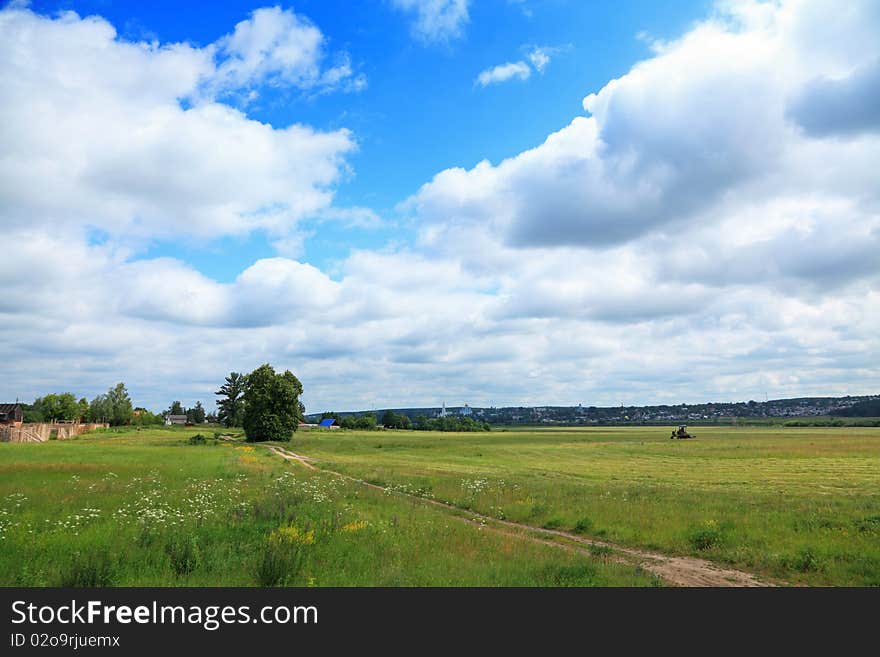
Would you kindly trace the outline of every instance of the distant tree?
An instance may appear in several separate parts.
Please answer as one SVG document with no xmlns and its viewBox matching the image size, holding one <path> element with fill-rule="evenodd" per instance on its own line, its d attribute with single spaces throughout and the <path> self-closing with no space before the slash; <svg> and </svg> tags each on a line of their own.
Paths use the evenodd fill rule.
<svg viewBox="0 0 880 657">
<path fill-rule="evenodd" d="M 133 410 L 132 403 L 124 383 L 120 382 L 114 387 L 110 389 L 106 395 L 110 410 L 110 417 L 109 421 L 111 425 L 116 426 L 130 424 Z"/>
<path fill-rule="evenodd" d="M 112 409 L 107 395 L 99 395 L 90 402 L 88 416 L 88 421 L 96 423 L 101 423 L 110 421 L 112 414 Z"/>
<path fill-rule="evenodd" d="M 206 413 L 200 401 L 197 401 L 195 407 L 189 410 L 187 415 L 191 417 L 191 421 L 195 424 L 203 424 L 205 421 Z"/>
<path fill-rule="evenodd" d="M 377 427 L 377 419 L 375 415 L 370 413 L 367 413 L 357 418 L 355 422 L 355 428 L 363 430 L 375 430 Z"/>
<path fill-rule="evenodd" d="M 89 401 L 84 397 L 78 401 L 78 419 L 81 423 L 87 421 L 89 410 Z"/>
<path fill-rule="evenodd" d="M 386 428 L 395 428 L 398 420 L 396 414 L 390 410 L 386 410 L 383 414 L 381 424 Z"/>
<path fill-rule="evenodd" d="M 167 412 L 168 415 L 185 415 L 185 411 L 180 401 L 173 401 L 170 407 Z"/>
<path fill-rule="evenodd" d="M 72 393 L 62 393 L 60 394 L 49 394 L 35 400 L 33 407 L 35 411 L 34 415 L 39 419 L 35 421 L 48 422 L 71 421 L 78 419 L 79 413 L 79 406 L 75 397 Z"/>
<path fill-rule="evenodd" d="M 409 417 L 405 414 L 400 414 L 397 416 L 397 420 L 395 428 L 401 429 L 408 430 L 412 429 L 412 423 Z"/>
<path fill-rule="evenodd" d="M 37 400 L 32 404 L 22 404 L 23 420 L 26 423 L 43 422 L 42 415 L 39 408 L 36 405 Z"/>
<path fill-rule="evenodd" d="M 221 398 L 217 402 L 219 420 L 227 427 L 242 426 L 244 403 L 245 376 L 236 372 L 232 372 L 226 377 L 225 382 L 215 394 Z"/>
<path fill-rule="evenodd" d="M 164 420 L 163 415 L 155 414 L 144 408 L 137 408 L 133 414 L 132 419 L 132 424 L 136 426 L 153 426 L 162 424 Z"/>
<path fill-rule="evenodd" d="M 834 415 L 853 417 L 876 417 L 880 416 L 880 399 L 875 400 L 867 400 L 853 404 L 851 407 L 834 411 Z"/>
<path fill-rule="evenodd" d="M 289 441 L 298 424 L 302 419 L 302 407 L 298 399 L 303 390 L 300 381 L 288 369 L 282 374 L 277 374 L 271 365 L 266 363 L 247 375 L 243 397 L 244 401 L 243 424 L 247 440 L 251 442 L 273 440 Z"/>
<path fill-rule="evenodd" d="M 379 427 L 376 416 L 371 413 L 360 415 L 348 415 L 337 421 L 342 429 L 368 430 L 375 430 Z"/>
<path fill-rule="evenodd" d="M 430 429 L 428 419 L 425 415 L 421 414 L 416 417 L 415 426 L 415 430 L 426 431 Z"/>
</svg>

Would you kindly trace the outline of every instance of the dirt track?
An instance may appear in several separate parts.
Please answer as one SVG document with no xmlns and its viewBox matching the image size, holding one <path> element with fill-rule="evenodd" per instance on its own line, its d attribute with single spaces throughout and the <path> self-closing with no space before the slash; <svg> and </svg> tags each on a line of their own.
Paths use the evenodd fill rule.
<svg viewBox="0 0 880 657">
<path fill-rule="evenodd" d="M 277 446 L 267 446 L 270 451 L 285 459 L 295 461 L 309 469 L 323 472 L 359 483 L 365 486 L 385 492 L 390 492 L 450 511 L 451 516 L 480 528 L 564 549 L 593 554 L 599 549 L 610 552 L 606 557 L 618 562 L 638 565 L 644 570 L 654 574 L 669 584 L 688 587 L 767 587 L 775 584 L 760 580 L 751 573 L 724 567 L 706 560 L 693 557 L 673 556 L 623 546 L 603 541 L 587 538 L 565 531 L 548 529 L 510 521 L 502 520 L 456 507 L 445 503 L 388 489 L 345 474 L 315 466 L 311 459 Z"/>
</svg>

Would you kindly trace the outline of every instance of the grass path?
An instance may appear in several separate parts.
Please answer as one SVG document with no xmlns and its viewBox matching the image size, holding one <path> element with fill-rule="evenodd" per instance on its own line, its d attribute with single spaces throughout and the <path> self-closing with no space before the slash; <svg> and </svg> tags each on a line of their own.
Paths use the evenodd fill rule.
<svg viewBox="0 0 880 657">
<path fill-rule="evenodd" d="M 393 493 L 450 511 L 452 516 L 464 522 L 508 535 L 565 549 L 583 552 L 594 556 L 598 553 L 605 553 L 614 561 L 630 564 L 635 563 L 643 569 L 656 575 L 668 583 L 678 586 L 695 587 L 763 587 L 775 585 L 748 572 L 722 567 L 712 562 L 694 557 L 672 556 L 644 550 L 631 548 L 604 541 L 588 538 L 566 531 L 549 529 L 512 521 L 502 520 L 471 511 L 467 511 L 453 505 L 392 489 L 345 474 L 316 466 L 310 458 L 275 445 L 267 445 L 269 451 L 289 461 L 294 461 L 311 470 L 316 470 L 342 478 L 385 493 Z"/>
</svg>

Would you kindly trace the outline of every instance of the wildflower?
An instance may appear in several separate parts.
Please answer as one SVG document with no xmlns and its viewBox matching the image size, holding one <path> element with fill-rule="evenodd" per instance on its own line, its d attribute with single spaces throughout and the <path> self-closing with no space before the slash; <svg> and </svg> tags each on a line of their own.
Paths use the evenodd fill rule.
<svg viewBox="0 0 880 657">
<path fill-rule="evenodd" d="M 367 527 L 368 525 L 367 521 L 359 520 L 347 524 L 342 527 L 342 532 L 353 533 L 359 531 Z"/>
<path fill-rule="evenodd" d="M 309 545 L 314 544 L 315 540 L 314 530 L 302 530 L 295 526 L 282 527 L 272 532 L 269 538 L 270 543 L 276 546 L 291 545 Z"/>
</svg>

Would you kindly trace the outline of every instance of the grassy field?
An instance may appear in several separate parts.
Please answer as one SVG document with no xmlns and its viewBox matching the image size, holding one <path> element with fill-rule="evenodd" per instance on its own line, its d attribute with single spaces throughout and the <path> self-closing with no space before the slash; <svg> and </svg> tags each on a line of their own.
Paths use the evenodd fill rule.
<svg viewBox="0 0 880 657">
<path fill-rule="evenodd" d="M 292 443 L 297 452 L 314 457 L 323 466 L 382 484 L 388 484 L 489 515 L 544 527 L 564 529 L 630 546 L 640 546 L 674 554 L 696 555 L 790 582 L 817 585 L 880 585 L 880 428 L 699 427 L 695 441 L 669 441 L 669 429 L 660 427 L 527 429 L 466 434 L 402 432 L 302 432 Z"/>
<path fill-rule="evenodd" d="M 400 495 L 384 493 L 271 456 L 265 448 L 242 444 L 188 445 L 195 430 L 178 428 L 89 434 L 76 440 L 35 444 L 0 444 L 0 585 L 453 585 L 647 585 L 660 583 L 636 567 L 613 563 L 602 556 L 576 553 L 463 523 L 446 511 Z M 319 466 L 486 515 L 671 554 L 696 555 L 797 585 L 880 585 L 880 428 L 700 427 L 694 441 L 670 441 L 667 428 L 526 429 L 460 434 L 407 432 L 300 432 L 287 447 L 315 459 Z"/>
<path fill-rule="evenodd" d="M 34 444 L 0 444 L 0 585 L 9 586 L 360 586 L 446 585 L 451 586 L 640 586 L 660 583 L 641 569 L 475 527 L 418 501 L 377 491 L 324 473 L 315 473 L 271 455 L 265 448 L 239 444 L 188 445 L 193 428 L 94 433 L 73 440 Z M 339 435 L 342 451 L 369 441 L 375 436 Z"/>
</svg>

